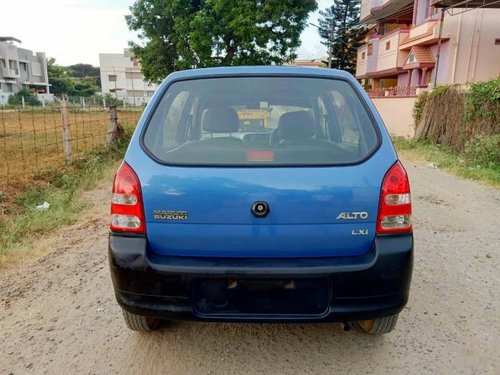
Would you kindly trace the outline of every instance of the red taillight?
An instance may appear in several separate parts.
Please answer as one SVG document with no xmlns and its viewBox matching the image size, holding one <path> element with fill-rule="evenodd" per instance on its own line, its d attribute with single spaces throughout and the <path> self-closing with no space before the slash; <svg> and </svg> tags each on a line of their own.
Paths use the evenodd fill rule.
<svg viewBox="0 0 500 375">
<path fill-rule="evenodd" d="M 142 197 L 139 179 L 131 167 L 127 163 L 123 162 L 116 173 L 112 192 L 111 209 L 111 220 L 110 229 L 116 232 L 145 233 L 145 221 L 143 207 Z"/>
<path fill-rule="evenodd" d="M 389 169 L 384 178 L 382 185 L 377 223 L 377 234 L 412 232 L 411 215 L 412 210 L 411 205 L 410 185 L 407 174 L 401 163 L 398 161 Z"/>
</svg>

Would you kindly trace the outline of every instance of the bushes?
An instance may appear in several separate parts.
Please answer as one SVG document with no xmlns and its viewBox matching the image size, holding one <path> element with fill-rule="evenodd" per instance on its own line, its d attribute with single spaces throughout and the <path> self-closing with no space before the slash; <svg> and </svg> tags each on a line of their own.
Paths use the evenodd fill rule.
<svg viewBox="0 0 500 375">
<path fill-rule="evenodd" d="M 491 81 L 474 83 L 468 88 L 456 85 L 450 86 L 438 86 L 432 92 L 419 95 L 413 110 L 413 117 L 415 121 L 416 131 L 415 139 L 408 142 L 398 141 L 399 148 L 415 153 L 454 171 L 465 177 L 483 179 L 500 186 L 500 77 Z"/>
<path fill-rule="evenodd" d="M 492 136 L 479 136 L 467 142 L 465 146 L 464 153 L 465 159 L 467 160 L 468 164 L 476 166 L 500 169 L 500 134 L 496 134 Z"/>
<path fill-rule="evenodd" d="M 426 104 L 429 92 L 425 91 L 421 93 L 420 93 L 417 98 L 414 105 L 412 112 L 412 116 L 416 127 L 419 123 L 422 117 L 422 114 Z"/>
<path fill-rule="evenodd" d="M 468 89 L 458 85 L 448 86 L 438 86 L 431 93 L 424 97 L 419 97 L 413 110 L 416 128 L 416 139 L 426 138 L 435 143 L 446 146 L 459 153 L 464 152 L 467 142 L 470 141 L 469 152 L 476 148 L 478 144 L 486 144 L 485 137 L 495 136 L 500 133 L 500 78 L 491 81 L 472 84 Z"/>
<path fill-rule="evenodd" d="M 481 82 L 472 84 L 469 90 L 467 97 L 465 109 L 465 121 L 482 119 L 497 124 L 500 122 L 500 78 L 497 79 L 485 82 Z"/>
<path fill-rule="evenodd" d="M 22 105 L 22 99 L 24 96 L 25 105 L 32 106 L 41 106 L 42 104 L 36 95 L 31 92 L 27 89 L 23 88 L 18 92 L 9 96 L 8 100 L 8 104 L 14 106 L 18 105 Z"/>
<path fill-rule="evenodd" d="M 448 146 L 456 151 L 463 151 L 465 133 L 462 124 L 461 126 L 466 97 L 466 92 L 459 86 L 437 86 L 428 96 L 421 114 L 420 120 L 416 125 L 416 131 L 415 135 L 417 139 L 426 138 L 436 143 Z"/>
</svg>

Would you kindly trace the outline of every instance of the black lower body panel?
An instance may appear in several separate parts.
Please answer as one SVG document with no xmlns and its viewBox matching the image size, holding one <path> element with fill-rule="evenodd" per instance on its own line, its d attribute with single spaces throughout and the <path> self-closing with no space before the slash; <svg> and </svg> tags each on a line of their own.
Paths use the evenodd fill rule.
<svg viewBox="0 0 500 375">
<path fill-rule="evenodd" d="M 371 251 L 363 256 L 334 258 L 286 259 L 209 259 L 170 257 L 160 257 L 149 252 L 146 237 L 112 234 L 109 239 L 109 256 L 113 283 L 117 300 L 124 309 L 133 313 L 164 319 L 235 321 L 342 321 L 371 319 L 398 313 L 407 304 L 413 264 L 413 238 L 411 234 L 377 237 Z"/>
<path fill-rule="evenodd" d="M 238 316 L 254 317 L 270 316 L 323 316 L 327 312 L 331 298 L 329 280 L 325 278 L 319 279 L 199 279 L 194 282 L 192 287 L 193 307 L 197 315 L 211 317 Z"/>
</svg>

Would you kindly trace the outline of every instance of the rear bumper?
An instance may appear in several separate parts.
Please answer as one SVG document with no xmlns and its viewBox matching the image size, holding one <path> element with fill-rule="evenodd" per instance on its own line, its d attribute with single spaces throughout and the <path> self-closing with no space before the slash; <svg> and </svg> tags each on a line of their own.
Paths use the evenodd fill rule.
<svg viewBox="0 0 500 375">
<path fill-rule="evenodd" d="M 109 258 L 113 283 L 117 300 L 123 308 L 133 313 L 166 319 L 234 321 L 342 321 L 371 319 L 398 313 L 407 304 L 413 265 L 413 234 L 383 236 L 377 237 L 371 251 L 365 255 L 352 257 L 296 259 L 212 259 L 157 256 L 150 251 L 145 236 L 128 236 L 111 233 L 109 237 Z M 282 280 L 286 282 L 297 280 L 297 285 L 307 284 L 308 280 L 319 280 L 329 290 L 325 293 L 326 307 L 313 313 L 279 313 L 279 309 L 272 313 L 253 314 L 221 311 L 208 313 L 197 308 L 201 289 L 196 286 L 208 280 L 233 280 L 251 283 L 251 280 Z M 301 290 L 297 289 L 293 297 L 294 303 L 301 304 Z M 231 291 L 232 295 L 238 292 Z"/>
</svg>

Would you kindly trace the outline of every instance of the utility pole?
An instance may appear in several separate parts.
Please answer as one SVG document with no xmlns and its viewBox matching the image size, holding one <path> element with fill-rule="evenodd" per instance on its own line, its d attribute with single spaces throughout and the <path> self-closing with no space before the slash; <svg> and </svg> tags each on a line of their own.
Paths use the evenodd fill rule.
<svg viewBox="0 0 500 375">
<path fill-rule="evenodd" d="M 333 31 L 331 28 L 329 31 L 329 40 L 328 38 L 329 44 L 329 51 L 328 64 L 328 68 L 330 68 L 332 67 L 332 63 L 333 45 Z"/>
</svg>

